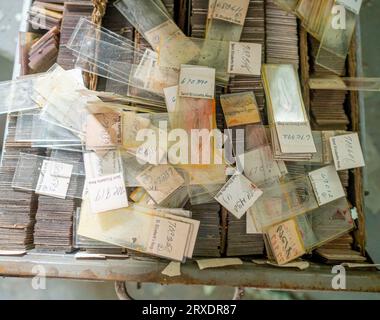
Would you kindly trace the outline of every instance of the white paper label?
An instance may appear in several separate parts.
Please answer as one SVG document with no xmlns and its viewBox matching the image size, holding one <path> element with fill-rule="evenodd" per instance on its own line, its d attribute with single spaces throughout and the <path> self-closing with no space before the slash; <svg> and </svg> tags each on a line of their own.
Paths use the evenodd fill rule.
<svg viewBox="0 0 380 320">
<path fill-rule="evenodd" d="M 178 221 L 162 218 L 164 217 L 154 217 L 153 227 L 151 231 L 149 240 L 148 241 L 148 252 L 161 256 L 167 257 L 178 261 L 182 261 L 184 256 L 189 234 L 190 228 L 190 224 Z"/>
<path fill-rule="evenodd" d="M 316 149 L 313 138 L 311 130 L 309 123 L 276 123 L 276 128 L 282 154 L 283 153 L 315 153 Z"/>
<path fill-rule="evenodd" d="M 212 99 L 214 98 L 215 82 L 215 69 L 211 68 L 195 66 L 182 66 L 180 72 L 179 91 L 179 95 L 185 97 L 199 98 Z"/>
<path fill-rule="evenodd" d="M 73 165 L 54 161 L 47 160 L 43 160 L 43 161 L 40 173 L 35 192 L 38 194 L 56 197 L 61 199 L 65 199 L 66 197 L 72 173 Z"/>
<path fill-rule="evenodd" d="M 244 23 L 250 0 L 217 0 L 214 6 L 213 15 L 214 18 L 226 21 L 237 24 L 244 25 Z"/>
<path fill-rule="evenodd" d="M 336 0 L 336 3 L 340 4 L 344 6 L 348 9 L 352 11 L 357 14 L 361 13 L 360 12 L 361 7 L 362 3 L 362 0 Z"/>
<path fill-rule="evenodd" d="M 309 176 L 315 195 L 320 206 L 338 199 L 346 196 L 342 184 L 334 166 L 330 165 L 314 171 L 309 172 Z"/>
<path fill-rule="evenodd" d="M 260 44 L 240 42 L 230 42 L 229 54 L 228 63 L 228 72 L 232 74 L 253 75 L 260 76 L 261 72 L 262 45 Z"/>
<path fill-rule="evenodd" d="M 102 177 L 90 179 L 87 180 L 88 191 L 90 202 L 91 209 L 93 213 L 97 213 L 123 208 L 128 206 L 128 202 L 124 180 L 124 179 L 121 173 L 116 174 L 104 176 Z"/>
<path fill-rule="evenodd" d="M 215 197 L 216 200 L 235 216 L 240 219 L 245 213 L 255 202 L 262 194 L 263 192 L 259 189 L 244 176 L 240 174 L 236 174 L 231 177 L 227 182 L 221 189 Z"/>
<path fill-rule="evenodd" d="M 337 170 L 343 170 L 361 167 L 364 167 L 365 165 L 364 159 L 358 135 L 357 133 L 352 133 L 352 134 L 336 136 L 330 138 L 330 144 L 335 165 Z"/>
<path fill-rule="evenodd" d="M 165 102 L 166 102 L 167 110 L 170 114 L 170 112 L 174 112 L 175 110 L 176 103 L 178 91 L 178 86 L 171 86 L 173 87 L 164 88 Z"/>
<path fill-rule="evenodd" d="M 184 181 L 180 174 L 170 165 L 160 165 L 156 166 L 151 166 L 146 169 L 135 178 L 140 183 L 153 199 L 158 204 L 165 200 L 166 198 L 184 184 Z"/>
</svg>

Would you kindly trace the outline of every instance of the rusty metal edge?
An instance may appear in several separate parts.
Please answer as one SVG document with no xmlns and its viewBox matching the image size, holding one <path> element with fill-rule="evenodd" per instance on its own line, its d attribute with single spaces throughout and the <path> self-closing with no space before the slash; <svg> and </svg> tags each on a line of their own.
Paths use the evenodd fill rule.
<svg viewBox="0 0 380 320">
<path fill-rule="evenodd" d="M 332 287 L 332 278 L 337 275 L 331 272 L 331 266 L 312 264 L 308 269 L 301 271 L 296 269 L 280 268 L 269 266 L 256 265 L 245 261 L 243 265 L 219 268 L 200 270 L 194 261 L 189 261 L 181 266 L 181 276 L 175 277 L 168 277 L 160 273 L 166 266 L 168 262 L 149 259 L 101 260 L 76 260 L 73 254 L 60 255 L 56 254 L 42 254 L 32 253 L 22 257 L 0 256 L 0 276 L 33 277 L 37 275 L 43 275 L 49 278 L 74 279 L 81 280 L 124 281 L 157 283 L 164 284 L 211 285 L 218 285 L 236 287 L 246 287 L 275 290 L 334 291 Z M 380 292 L 380 272 L 347 269 L 346 274 L 346 291 L 357 292 Z M 44 274 L 39 274 L 40 270 L 44 270 Z"/>
</svg>

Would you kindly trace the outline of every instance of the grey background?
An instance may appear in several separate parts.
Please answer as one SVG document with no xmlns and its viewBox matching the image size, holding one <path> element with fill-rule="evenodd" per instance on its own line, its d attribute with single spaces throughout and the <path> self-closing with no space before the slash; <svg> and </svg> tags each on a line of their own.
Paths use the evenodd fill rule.
<svg viewBox="0 0 380 320">
<path fill-rule="evenodd" d="M 380 251 L 379 247 L 380 231 L 380 185 L 379 181 L 380 173 L 380 138 L 380 93 L 367 93 L 363 95 L 365 100 L 365 109 L 363 113 L 365 119 L 364 145 L 366 161 L 365 175 L 366 173 L 365 190 L 370 193 L 366 198 L 368 233 L 368 250 L 373 258 L 380 262 Z M 45 290 L 33 290 L 31 279 L 15 278 L 0 278 L 0 299 L 117 299 L 112 283 L 47 279 Z M 19 0 L 0 0 L 0 81 L 11 79 L 14 57 L 23 1 Z M 361 13 L 361 26 L 364 75 L 368 77 L 380 77 L 380 61 L 379 57 L 380 47 L 380 1 L 369 0 L 364 2 Z M 129 283 L 128 287 L 132 296 L 139 299 L 208 299 L 230 299 L 233 294 L 233 288 L 205 286 L 188 286 L 184 287 L 178 285 L 168 286 L 145 284 L 138 290 L 136 283 Z M 245 295 L 245 299 L 380 299 L 380 294 L 333 293 L 297 293 L 277 292 L 249 289 Z M 4 121 L 0 119 L 0 129 L 2 129 Z M 2 134 L 0 134 L 0 149 L 2 145 Z"/>
</svg>

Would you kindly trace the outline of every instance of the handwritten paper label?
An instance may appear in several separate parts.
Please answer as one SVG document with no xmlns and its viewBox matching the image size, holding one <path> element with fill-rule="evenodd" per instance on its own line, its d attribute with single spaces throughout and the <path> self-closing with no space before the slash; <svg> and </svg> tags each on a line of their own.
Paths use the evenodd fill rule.
<svg viewBox="0 0 380 320">
<path fill-rule="evenodd" d="M 261 72 L 262 45 L 260 44 L 241 42 L 230 42 L 228 64 L 228 73 L 234 74 L 249 75 L 255 75 L 260 76 Z"/>
<path fill-rule="evenodd" d="M 334 166 L 330 165 L 314 171 L 309 172 L 309 176 L 315 195 L 320 206 L 333 201 L 340 198 L 345 197 L 345 193 L 342 184 Z"/>
<path fill-rule="evenodd" d="M 135 178 L 145 189 L 157 204 L 161 203 L 163 201 L 171 194 L 181 186 L 184 184 L 184 180 L 179 174 L 172 166 L 168 165 L 160 165 L 156 166 L 151 166 L 146 169 L 140 174 Z"/>
<path fill-rule="evenodd" d="M 335 136 L 330 138 L 330 144 L 335 165 L 337 170 L 343 170 L 361 167 L 365 166 L 364 158 L 363 155 L 358 135 L 356 132 L 351 134 Z"/>
<path fill-rule="evenodd" d="M 360 12 L 361 7 L 362 3 L 362 0 L 336 0 L 336 3 L 340 4 L 344 6 L 348 9 L 352 11 L 357 14 L 361 13 Z"/>
<path fill-rule="evenodd" d="M 181 261 L 183 260 L 188 237 L 190 229 L 190 225 L 187 223 L 172 220 L 156 216 L 153 220 L 153 225 L 148 243 L 148 252 L 161 256 L 170 258 L 174 260 Z"/>
<path fill-rule="evenodd" d="M 195 66 L 190 66 L 182 65 L 180 73 L 179 90 L 179 95 L 185 97 L 199 98 L 212 99 L 214 98 L 215 82 L 215 69 L 211 68 Z"/>
<path fill-rule="evenodd" d="M 173 36 L 183 35 L 184 36 L 182 32 L 175 23 L 171 20 L 167 20 L 167 21 L 161 24 L 146 32 L 145 31 L 144 37 L 149 43 L 156 52 L 158 50 L 160 45 L 161 39 L 167 39 Z"/>
<path fill-rule="evenodd" d="M 212 18 L 215 6 L 217 0 L 209 0 L 208 8 L 207 19 L 211 19 Z"/>
<path fill-rule="evenodd" d="M 262 194 L 263 192 L 259 189 L 244 176 L 237 174 L 232 176 L 216 195 L 215 199 L 221 204 L 236 217 L 240 219 L 245 213 L 255 202 Z"/>
<path fill-rule="evenodd" d="M 89 149 L 113 148 L 121 144 L 121 134 L 122 130 L 121 125 L 121 115 L 116 112 L 107 112 L 109 113 L 104 113 L 88 114 L 86 122 L 86 148 Z"/>
<path fill-rule="evenodd" d="M 178 91 L 178 86 L 171 86 L 173 87 L 164 88 L 165 101 L 168 113 L 176 111 L 175 110 L 176 102 Z"/>
<path fill-rule="evenodd" d="M 273 254 L 278 264 L 281 265 L 286 263 L 303 255 L 305 252 L 298 230 L 298 228 L 294 220 L 289 220 L 282 223 L 273 226 L 268 229 L 268 236 Z"/>
<path fill-rule="evenodd" d="M 109 211 L 121 208 L 128 207 L 128 201 L 126 192 L 126 188 L 124 183 L 124 179 L 121 173 L 116 174 L 104 176 L 102 177 L 90 179 L 87 180 L 88 191 L 90 202 L 91 209 L 93 213 L 98 213 L 102 212 Z"/>
<path fill-rule="evenodd" d="M 228 127 L 231 127 L 248 124 L 259 123 L 261 120 L 260 115 L 257 104 L 252 94 L 241 94 L 237 95 L 225 95 L 221 96 L 221 103 L 223 111 L 226 121 Z"/>
<path fill-rule="evenodd" d="M 251 151 L 239 156 L 239 162 L 243 165 L 244 173 L 249 179 L 257 184 L 274 180 L 275 179 L 280 178 L 282 174 L 279 167 L 278 163 L 274 160 L 270 146 L 266 146 L 261 148 L 255 149 Z"/>
<path fill-rule="evenodd" d="M 65 199 L 67 194 L 73 168 L 73 165 L 54 161 L 47 160 L 43 160 L 43 161 L 40 173 L 35 192 L 38 194 L 56 197 L 61 199 Z"/>
<path fill-rule="evenodd" d="M 244 25 L 245 19 L 247 12 L 249 4 L 249 0 L 217 0 L 214 6 L 213 18 L 226 21 L 237 24 Z"/>
<path fill-rule="evenodd" d="M 315 153 L 316 149 L 313 138 L 311 130 L 309 123 L 276 123 L 276 128 L 282 154 L 283 153 Z"/>
</svg>

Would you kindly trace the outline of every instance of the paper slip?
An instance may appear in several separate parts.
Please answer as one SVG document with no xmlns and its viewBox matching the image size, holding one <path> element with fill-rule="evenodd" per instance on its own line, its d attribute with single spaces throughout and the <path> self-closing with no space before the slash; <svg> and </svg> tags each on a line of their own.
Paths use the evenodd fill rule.
<svg viewBox="0 0 380 320">
<path fill-rule="evenodd" d="M 188 237 L 190 229 L 190 225 L 179 221 L 171 220 L 156 216 L 153 219 L 153 225 L 150 233 L 150 237 L 148 243 L 148 252 L 152 253 L 156 255 L 164 257 L 168 257 L 177 261 L 182 261 L 185 255 L 185 251 L 188 240 Z"/>
<path fill-rule="evenodd" d="M 240 219 L 245 213 L 255 202 L 263 193 L 260 189 L 259 189 L 252 183 L 243 175 L 236 174 L 231 177 L 227 182 L 220 190 L 214 198 L 236 217 Z"/>
<path fill-rule="evenodd" d="M 180 209 L 164 208 L 148 208 L 143 206 L 135 205 L 134 207 L 138 210 L 145 213 L 152 214 L 166 218 L 175 221 L 186 223 L 190 225 L 189 234 L 187 235 L 188 239 L 185 250 L 184 257 L 192 258 L 193 253 L 197 237 L 198 231 L 199 231 L 200 221 L 178 215 L 178 211 L 184 211 Z"/>
<path fill-rule="evenodd" d="M 208 21 L 210 19 L 212 19 L 214 8 L 215 8 L 215 4 L 217 0 L 209 0 L 208 6 L 207 17 Z"/>
<path fill-rule="evenodd" d="M 364 159 L 358 135 L 356 132 L 351 134 L 335 136 L 330 138 L 330 144 L 335 165 L 336 170 L 343 170 L 361 167 L 364 167 L 365 165 Z"/>
<path fill-rule="evenodd" d="M 260 44 L 241 42 L 230 42 L 228 64 L 228 73 L 234 74 L 247 75 L 252 75 L 261 76 L 261 69 L 262 45 Z"/>
<path fill-rule="evenodd" d="M 213 18 L 226 21 L 237 24 L 244 25 L 245 20 L 250 0 L 217 0 L 214 6 Z"/>
<path fill-rule="evenodd" d="M 109 113 L 104 113 L 88 114 L 86 121 L 86 149 L 107 148 L 113 148 L 121 144 L 121 134 L 122 132 L 121 117 L 120 113 L 114 112 L 107 112 Z"/>
<path fill-rule="evenodd" d="M 336 3 L 339 4 L 343 5 L 348 9 L 352 11 L 357 14 L 361 13 L 360 12 L 361 7 L 362 3 L 362 0 L 336 0 Z"/>
<path fill-rule="evenodd" d="M 335 169 L 332 165 L 327 166 L 311 172 L 309 172 L 309 176 L 317 201 L 320 206 L 333 201 L 340 198 L 345 197 L 345 193 L 340 179 Z"/>
<path fill-rule="evenodd" d="M 178 91 L 178 86 L 171 86 L 173 87 L 164 88 L 165 101 L 168 113 L 176 111 L 175 110 L 176 103 Z"/>
<path fill-rule="evenodd" d="M 179 262 L 175 262 L 173 261 L 169 263 L 161 273 L 170 277 L 180 276 L 181 274 L 180 267 L 181 269 L 181 263 Z"/>
<path fill-rule="evenodd" d="M 316 153 L 316 148 L 314 143 L 313 136 L 311 131 L 310 124 L 305 122 L 306 123 L 276 123 L 276 128 L 282 154 L 283 153 Z"/>
<path fill-rule="evenodd" d="M 269 228 L 267 232 L 269 239 L 272 252 L 278 264 L 282 265 L 303 255 L 305 252 L 299 233 L 298 228 L 294 220 L 289 220 L 282 223 L 273 226 Z"/>
<path fill-rule="evenodd" d="M 87 183 L 91 209 L 93 213 L 98 213 L 126 207 L 128 206 L 128 201 L 127 196 L 126 189 L 122 172 L 117 174 L 109 175 L 97 178 L 88 179 Z"/>
<path fill-rule="evenodd" d="M 182 65 L 180 70 L 179 87 L 179 95 L 183 97 L 199 98 L 210 99 L 214 99 L 215 83 L 215 69 L 211 68 L 196 66 L 192 66 Z"/>
<path fill-rule="evenodd" d="M 242 265 L 243 263 L 241 259 L 237 258 L 216 258 L 214 259 L 206 259 L 196 260 L 200 270 L 202 270 L 208 268 L 214 268 L 228 266 L 238 265 Z"/>
<path fill-rule="evenodd" d="M 181 186 L 184 184 L 184 180 L 179 174 L 172 166 L 168 165 L 160 165 L 156 166 L 151 166 L 146 169 L 135 178 L 140 183 L 158 205 L 160 203 L 163 201 L 171 194 Z"/>
<path fill-rule="evenodd" d="M 54 161 L 47 160 L 43 160 L 43 161 L 39 177 L 35 191 L 38 194 L 56 197 L 61 199 L 65 199 L 67 194 L 73 168 L 73 165 Z"/>
</svg>

